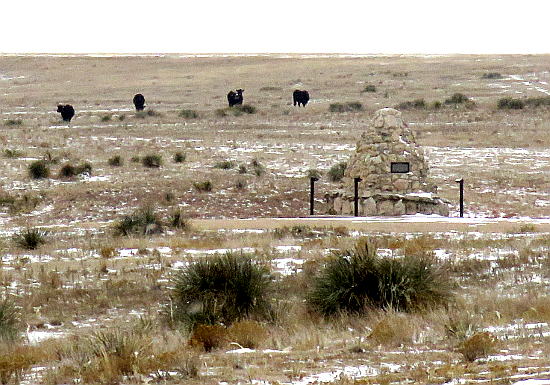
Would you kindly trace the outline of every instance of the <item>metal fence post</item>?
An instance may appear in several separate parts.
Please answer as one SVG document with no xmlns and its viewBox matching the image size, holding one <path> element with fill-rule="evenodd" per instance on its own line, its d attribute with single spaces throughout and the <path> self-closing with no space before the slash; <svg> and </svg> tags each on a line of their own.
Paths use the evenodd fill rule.
<svg viewBox="0 0 550 385">
<path fill-rule="evenodd" d="M 357 177 L 355 178 L 354 179 L 354 216 L 359 216 L 359 204 L 358 206 L 359 201 L 359 197 L 358 186 L 360 181 L 362 181 L 362 179 L 358 177 Z"/>
<path fill-rule="evenodd" d="M 460 203 L 459 201 L 460 213 L 460 214 L 461 219 L 464 215 L 464 179 L 463 178 L 459 179 L 458 179 L 454 182 L 459 183 L 459 188 L 460 192 L 459 197 Z"/>
<path fill-rule="evenodd" d="M 314 183 L 319 179 L 315 177 L 311 177 L 310 180 L 310 215 L 314 215 Z"/>
</svg>

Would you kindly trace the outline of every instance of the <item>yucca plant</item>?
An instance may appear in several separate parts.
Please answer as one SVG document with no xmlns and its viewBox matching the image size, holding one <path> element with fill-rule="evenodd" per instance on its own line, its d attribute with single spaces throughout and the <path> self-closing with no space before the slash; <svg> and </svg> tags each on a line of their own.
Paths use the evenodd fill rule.
<svg viewBox="0 0 550 385">
<path fill-rule="evenodd" d="M 28 228 L 14 235 L 14 240 L 17 245 L 25 249 L 29 250 L 33 250 L 38 248 L 38 247 L 46 242 L 45 236 L 47 235 L 47 232 L 34 228 Z"/>
<path fill-rule="evenodd" d="M 117 236 L 144 235 L 149 235 L 163 232 L 162 225 L 160 220 L 152 207 L 145 207 L 140 209 L 139 209 L 130 215 L 125 216 L 114 225 L 114 234 Z"/>
<path fill-rule="evenodd" d="M 197 324 L 213 324 L 222 323 L 228 325 L 235 321 L 243 319 L 253 315 L 260 317 L 267 317 L 269 309 L 267 295 L 271 281 L 270 274 L 266 267 L 255 262 L 249 257 L 227 254 L 206 259 L 198 260 L 176 274 L 173 280 L 174 284 L 173 299 L 174 306 L 170 315 L 172 321 L 182 323 L 191 329 Z"/>
<path fill-rule="evenodd" d="M 432 261 L 424 257 L 406 257 L 399 259 L 377 257 L 375 246 L 367 244 L 366 248 L 345 251 L 338 253 L 332 257 L 320 274 L 314 279 L 313 287 L 308 296 L 307 300 L 310 307 L 326 316 L 333 315 L 340 312 L 359 313 L 365 312 L 371 307 L 401 311 L 409 311 L 434 306 L 445 303 L 452 297 L 452 287 L 443 271 L 433 265 Z"/>
</svg>

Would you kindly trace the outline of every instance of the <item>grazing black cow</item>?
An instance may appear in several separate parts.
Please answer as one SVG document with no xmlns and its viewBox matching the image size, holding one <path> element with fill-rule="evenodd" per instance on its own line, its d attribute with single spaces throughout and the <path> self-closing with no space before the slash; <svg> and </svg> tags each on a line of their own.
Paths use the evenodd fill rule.
<svg viewBox="0 0 550 385">
<path fill-rule="evenodd" d="M 140 111 L 144 110 L 145 104 L 145 99 L 143 95 L 139 93 L 133 97 L 133 103 L 135 106 L 136 111 Z"/>
<path fill-rule="evenodd" d="M 75 114 L 75 110 L 74 109 L 71 105 L 67 104 L 68 105 L 58 105 L 57 110 L 57 112 L 61 113 L 61 114 L 63 121 L 71 123 L 70 122 L 71 120 Z"/>
<path fill-rule="evenodd" d="M 304 90 L 295 90 L 293 93 L 293 103 L 295 107 L 298 103 L 298 106 L 302 105 L 304 107 L 306 106 L 309 100 L 309 95 L 308 91 Z"/>
<path fill-rule="evenodd" d="M 229 107 L 231 107 L 235 105 L 242 105 L 243 101 L 243 97 L 242 93 L 245 91 L 242 89 L 237 89 L 236 92 L 232 91 L 229 92 L 227 96 Z"/>
</svg>

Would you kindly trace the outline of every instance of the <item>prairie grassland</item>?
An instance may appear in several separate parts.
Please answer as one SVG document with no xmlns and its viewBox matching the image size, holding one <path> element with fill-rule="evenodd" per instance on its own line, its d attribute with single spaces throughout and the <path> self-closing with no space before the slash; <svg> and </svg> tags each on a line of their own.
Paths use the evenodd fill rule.
<svg viewBox="0 0 550 385">
<path fill-rule="evenodd" d="M 304 384 L 316 382 L 353 383 L 445 383 L 450 381 L 508 383 L 516 379 L 539 378 L 550 373 L 549 225 L 529 219 L 550 217 L 550 147 L 548 106 L 499 111 L 496 101 L 505 96 L 520 98 L 545 96 L 550 91 L 550 56 L 496 56 L 307 58 L 292 57 L 118 57 L 114 58 L 6 56 L 0 58 L 1 168 L 0 185 L 0 294 L 16 303 L 20 340 L 0 343 L 0 377 L 4 382 L 43 383 L 225 383 Z M 469 217 L 503 219 L 499 222 L 448 223 L 366 222 L 317 219 L 313 221 L 297 219 L 308 214 L 308 170 L 315 169 L 323 174 L 318 186 L 318 197 L 339 187 L 324 175 L 332 166 L 347 159 L 374 110 L 424 98 L 424 107 L 403 110 L 403 116 L 424 148 L 441 195 L 456 203 L 456 178 L 466 178 L 466 212 Z M 445 270 L 454 286 L 454 299 L 447 306 L 404 314 L 387 309 L 373 310 L 363 316 L 345 314 L 326 319 L 310 311 L 303 300 L 331 253 L 366 243 L 375 242 L 378 256 L 390 258 L 416 255 L 428 258 Z M 249 255 L 269 268 L 273 276 L 273 318 L 268 322 L 244 324 L 210 333 L 216 347 L 207 353 L 187 331 L 171 327 L 167 321 L 174 274 L 196 260 L 228 252 Z M 143 207 L 153 207 L 156 219 L 136 224 L 129 236 L 114 236 L 114 228 L 126 216 Z M 225 109 L 227 91 L 243 87 L 245 103 L 256 107 L 256 114 L 237 114 Z M 14 242 L 14 236 L 28 229 L 39 229 L 46 242 L 31 250 Z M 30 179 L 27 166 L 34 160 L 45 160 L 52 173 L 48 179 Z M 58 173 L 67 163 L 75 166 L 90 162 L 92 174 L 61 178 Z M 57 103 L 71 103 L 77 114 L 68 127 L 55 112 Z M 293 89 L 308 89 L 312 98 L 306 109 L 291 106 Z M 341 113 L 329 112 L 330 104 L 361 102 L 363 110 Z M 145 94 L 147 109 L 136 115 L 130 100 L 138 92 Z M 475 103 L 448 105 L 445 100 L 460 92 Z M 143 160 L 147 155 L 162 157 L 158 168 Z M 173 226 L 176 211 L 190 222 Z M 501 73 L 501 79 L 485 79 L 486 73 Z M 296 218 L 277 221 L 271 217 Z"/>
</svg>

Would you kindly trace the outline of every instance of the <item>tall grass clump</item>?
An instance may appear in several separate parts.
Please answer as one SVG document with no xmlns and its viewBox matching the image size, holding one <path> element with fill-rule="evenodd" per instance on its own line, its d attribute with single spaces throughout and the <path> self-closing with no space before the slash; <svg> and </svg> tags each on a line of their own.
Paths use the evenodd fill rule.
<svg viewBox="0 0 550 385">
<path fill-rule="evenodd" d="M 28 167 L 29 176 L 33 179 L 41 179 L 48 178 L 50 174 L 50 170 L 48 166 L 46 161 L 40 160 L 36 161 L 33 161 Z"/>
<path fill-rule="evenodd" d="M 199 114 L 194 110 L 184 109 L 180 111 L 178 115 L 183 118 L 186 119 L 195 119 L 199 117 Z"/>
<path fill-rule="evenodd" d="M 13 238 L 15 243 L 20 247 L 24 249 L 31 250 L 37 249 L 41 245 L 46 243 L 46 238 L 47 232 L 34 228 L 28 228 L 16 234 L 15 234 Z"/>
<path fill-rule="evenodd" d="M 23 156 L 23 152 L 17 149 L 12 149 L 6 148 L 8 149 L 4 149 L 3 153 L 5 158 L 14 159 Z"/>
<path fill-rule="evenodd" d="M 266 172 L 265 168 L 257 159 L 253 159 L 250 164 L 252 167 L 253 173 L 258 177 L 262 176 Z"/>
<path fill-rule="evenodd" d="M 550 106 L 550 96 L 545 96 L 547 97 L 530 97 L 525 100 L 525 104 L 532 107 L 549 106 Z"/>
<path fill-rule="evenodd" d="M 340 162 L 330 168 L 327 174 L 331 182 L 336 182 L 340 181 L 343 177 L 346 169 L 347 167 L 347 162 Z"/>
<path fill-rule="evenodd" d="M 108 159 L 108 165 L 115 167 L 119 167 L 123 165 L 123 160 L 121 156 L 119 155 L 114 155 L 114 156 Z"/>
<path fill-rule="evenodd" d="M 354 112 L 363 110 L 363 105 L 359 102 L 348 102 L 346 103 L 333 103 L 329 105 L 329 111 L 332 112 L 340 113 L 347 112 Z"/>
<path fill-rule="evenodd" d="M 454 93 L 451 97 L 446 99 L 445 102 L 445 104 L 461 104 L 465 103 L 469 101 L 469 98 L 465 95 L 461 93 Z"/>
<path fill-rule="evenodd" d="M 269 305 L 267 296 L 271 281 L 270 274 L 266 267 L 255 262 L 251 258 L 232 254 L 198 260 L 176 273 L 173 280 L 174 286 L 172 295 L 173 305 L 170 311 L 171 322 L 180 323 L 191 329 L 197 324 L 204 324 L 211 325 L 222 323 L 226 325 L 253 316 L 264 319 L 269 313 Z"/>
<path fill-rule="evenodd" d="M 213 185 L 211 181 L 209 180 L 205 180 L 207 181 L 198 182 L 194 182 L 193 185 L 198 192 L 211 192 L 213 188 Z"/>
<path fill-rule="evenodd" d="M 418 99 L 417 99 L 410 101 L 406 101 L 401 103 L 396 106 L 396 108 L 401 110 L 414 109 L 426 109 L 428 105 L 427 105 L 426 101 L 422 98 Z"/>
<path fill-rule="evenodd" d="M 182 163 L 186 160 L 186 156 L 184 153 L 180 152 L 176 152 L 173 157 L 174 164 L 175 163 Z"/>
<path fill-rule="evenodd" d="M 152 207 L 145 207 L 140 209 L 139 209 L 130 215 L 126 215 L 114 225 L 114 232 L 115 236 L 145 235 L 149 235 L 162 232 L 163 230 L 161 221 Z"/>
<path fill-rule="evenodd" d="M 256 107 L 246 104 L 242 104 L 244 105 L 238 105 L 234 106 L 230 109 L 232 112 L 234 116 L 239 116 L 243 114 L 255 114 L 256 112 Z"/>
<path fill-rule="evenodd" d="M 59 172 L 59 178 L 72 178 L 78 175 L 86 174 L 91 175 L 92 167 L 90 163 L 85 162 L 77 166 L 75 166 L 69 163 L 63 165 Z"/>
<path fill-rule="evenodd" d="M 232 161 L 219 161 L 221 162 L 217 162 L 213 167 L 217 169 L 229 170 L 230 169 L 234 168 L 236 165 L 236 163 Z"/>
<path fill-rule="evenodd" d="M 366 85 L 362 91 L 360 92 L 362 93 L 369 92 L 373 93 L 376 92 L 376 86 L 371 84 L 370 85 Z"/>
<path fill-rule="evenodd" d="M 503 97 L 505 98 L 500 98 L 497 103 L 498 110 L 499 109 L 523 109 L 525 106 L 525 102 L 522 100 L 509 97 Z"/>
<path fill-rule="evenodd" d="M 162 164 L 162 158 L 160 155 L 156 154 L 149 154 L 145 156 L 141 159 L 141 161 L 143 166 L 149 168 L 159 168 Z"/>
<path fill-rule="evenodd" d="M 0 343 L 10 341 L 14 341 L 18 336 L 19 314 L 15 305 L 12 301 L 7 298 L 0 301 Z"/>
<path fill-rule="evenodd" d="M 502 77 L 502 75 L 500 73 L 496 72 L 488 72 L 490 73 L 485 73 L 482 75 L 482 79 L 501 79 Z"/>
<path fill-rule="evenodd" d="M 10 120 L 6 120 L 4 124 L 7 126 L 18 126 L 22 125 L 23 121 L 20 119 L 8 119 Z"/>
<path fill-rule="evenodd" d="M 377 257 L 375 248 L 367 244 L 367 248 L 344 251 L 336 254 L 332 257 L 318 276 L 314 279 L 313 287 L 308 296 L 307 300 L 310 307 L 326 316 L 334 315 L 341 312 L 356 313 L 364 313 L 370 308 L 392 309 L 399 311 L 412 311 L 445 303 L 451 296 L 450 286 L 445 275 L 426 258 L 420 257 L 406 257 L 399 259 Z"/>
</svg>

